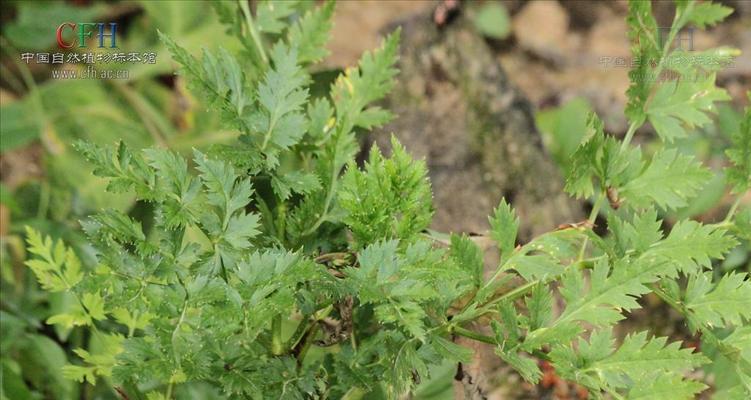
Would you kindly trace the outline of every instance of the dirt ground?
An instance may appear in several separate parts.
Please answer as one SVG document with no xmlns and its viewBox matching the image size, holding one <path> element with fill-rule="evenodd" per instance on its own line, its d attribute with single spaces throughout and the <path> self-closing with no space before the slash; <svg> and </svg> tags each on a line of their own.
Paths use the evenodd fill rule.
<svg viewBox="0 0 751 400">
<path fill-rule="evenodd" d="M 585 97 L 607 124 L 605 128 L 616 134 L 625 131 L 626 123 L 623 112 L 628 84 L 628 67 L 620 65 L 621 59 L 628 60 L 630 55 L 625 18 L 627 11 L 627 1 L 568 1 L 503 1 L 512 16 L 512 33 L 510 38 L 500 42 L 491 42 L 500 62 L 514 84 L 540 109 L 560 104 L 576 97 Z M 439 2 L 424 0 L 391 0 L 387 1 L 362 0 L 358 1 L 342 1 L 337 4 L 333 36 L 330 47 L 332 55 L 327 62 L 329 66 L 352 65 L 362 52 L 378 45 L 381 34 L 389 25 L 414 13 L 431 12 Z M 696 30 L 693 34 L 693 48 L 698 51 L 717 46 L 731 46 L 741 49 L 743 53 L 732 66 L 719 74 L 718 83 L 729 91 L 737 106 L 745 102 L 745 92 L 751 89 L 751 1 L 727 1 L 736 10 L 727 21 L 707 31 Z M 669 24 L 671 2 L 655 2 L 655 10 L 661 22 Z"/>
</svg>

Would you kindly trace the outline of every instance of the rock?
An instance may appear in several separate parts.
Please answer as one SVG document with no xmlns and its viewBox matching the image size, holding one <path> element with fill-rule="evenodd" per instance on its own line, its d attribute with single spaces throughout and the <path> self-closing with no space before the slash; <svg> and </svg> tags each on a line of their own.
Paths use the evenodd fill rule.
<svg viewBox="0 0 751 400">
<path fill-rule="evenodd" d="M 562 193 L 563 179 L 544 148 L 535 124 L 531 104 L 511 83 L 487 44 L 473 29 L 470 22 L 461 17 L 441 30 L 434 25 L 428 15 L 421 15 L 402 22 L 402 43 L 398 82 L 386 105 L 397 115 L 396 119 L 374 136 L 380 147 L 388 149 L 388 136 L 392 131 L 416 158 L 425 158 L 433 186 L 436 214 L 432 228 L 442 231 L 483 233 L 489 228 L 487 218 L 503 196 L 513 203 L 521 217 L 522 225 L 520 240 L 525 241 L 564 222 L 576 221 L 582 216 L 578 204 Z"/>
<path fill-rule="evenodd" d="M 526 50 L 557 65 L 565 63 L 570 56 L 571 44 L 568 39 L 569 17 L 564 8 L 556 1 L 534 1 L 527 3 L 513 19 L 513 31 L 519 45 Z"/>
<path fill-rule="evenodd" d="M 379 32 L 387 25 L 408 15 L 420 12 L 429 12 L 435 3 L 424 1 L 400 0 L 391 0 L 387 2 L 372 0 L 359 0 L 357 1 L 340 1 L 336 5 L 330 42 L 328 46 L 332 53 L 325 61 L 324 65 L 331 67 L 337 67 L 355 65 L 363 52 L 377 48 L 380 44 Z"/>
</svg>

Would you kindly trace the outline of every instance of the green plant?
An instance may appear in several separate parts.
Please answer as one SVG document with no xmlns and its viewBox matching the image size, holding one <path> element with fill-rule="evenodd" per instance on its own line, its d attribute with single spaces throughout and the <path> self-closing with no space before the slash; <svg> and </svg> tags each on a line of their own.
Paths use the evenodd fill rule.
<svg viewBox="0 0 751 400">
<path fill-rule="evenodd" d="M 115 198 L 104 191 L 104 181 L 92 175 L 87 161 L 71 145 L 78 140 L 109 143 L 119 139 L 136 149 L 158 144 L 183 153 L 202 143 L 225 143 L 235 138 L 234 132 L 219 129 L 219 117 L 188 95 L 181 78 L 170 80 L 175 86 L 166 86 L 164 77 L 173 72 L 171 58 L 152 26 L 157 26 L 193 49 L 208 36 L 230 48 L 240 48 L 237 39 L 223 34 L 225 29 L 206 2 L 113 2 L 82 5 L 56 1 L 10 1 L 2 3 L 1 63 L 2 79 L 0 94 L 0 158 L 3 164 L 0 188 L 0 291 L 2 299 L 0 315 L 0 399 L 53 398 L 61 400 L 105 395 L 113 391 L 104 384 L 95 389 L 61 377 L 60 368 L 77 357 L 69 349 L 98 344 L 89 340 L 87 330 L 44 325 L 49 316 L 65 312 L 75 300 L 68 292 L 48 293 L 40 288 L 31 270 L 25 267 L 24 228 L 27 224 L 42 233 L 63 240 L 77 252 L 86 267 L 96 260 L 78 223 L 106 205 L 136 216 L 147 209 L 130 194 Z M 21 52 L 56 52 L 54 27 L 65 21 L 96 21 L 105 18 L 128 26 L 118 32 L 118 51 L 156 52 L 157 64 L 122 64 L 117 68 L 127 68 L 130 79 L 114 80 L 82 79 L 50 79 L 59 64 L 27 64 L 21 60 Z M 84 65 L 67 63 L 66 67 L 83 71 Z M 100 64 L 95 68 L 107 68 L 113 65 Z"/>
<path fill-rule="evenodd" d="M 715 64 L 680 67 L 678 81 L 658 81 L 661 71 L 675 68 L 670 42 L 689 22 L 701 27 L 719 22 L 730 10 L 715 4 L 679 1 L 667 42 L 661 45 L 649 2 L 631 2 L 629 19 L 635 54 L 645 60 L 633 73 L 627 112 L 631 124 L 623 141 L 605 134 L 597 115 L 590 115 L 582 142 L 573 154 L 565 189 L 575 196 L 595 200 L 588 222 L 547 233 L 517 246 L 518 217 L 504 199 L 490 218 L 490 235 L 500 251 L 500 261 L 489 279 L 485 279 L 482 252 L 467 235 L 451 235 L 447 242 L 426 230 L 433 215 L 425 164 L 411 159 L 395 138 L 390 158 L 374 147 L 362 169 L 355 164 L 357 132 L 384 124 L 391 114 L 371 104 L 386 95 L 394 80 L 399 32 L 389 35 L 381 46 L 337 78 L 327 96 L 310 99 L 307 66 L 323 58 L 334 4 L 304 11 L 291 2 L 259 4 L 254 16 L 244 1 L 216 6 L 230 31 L 245 40 L 241 58 L 226 51 L 205 51 L 199 62 L 167 37 L 162 37 L 195 89 L 217 109 L 227 126 L 242 132 L 236 145 L 195 152 L 191 162 L 168 150 L 156 148 L 136 152 L 121 143 L 113 148 L 80 142 L 79 148 L 115 193 L 130 191 L 153 207 L 153 217 L 137 220 L 115 210 L 104 210 L 83 224 L 97 257 L 97 265 L 85 269 L 71 248 L 28 230 L 29 251 L 37 257 L 27 263 L 46 290 L 71 292 L 77 301 L 73 311 L 51 317 L 47 323 L 89 328 L 97 351 L 75 350 L 82 361 L 64 368 L 65 377 L 92 383 L 103 377 L 129 398 L 217 396 L 263 398 L 360 398 L 367 395 L 395 398 L 410 391 L 440 362 L 469 363 L 473 351 L 453 342 L 459 336 L 495 345 L 495 353 L 530 383 L 540 380 L 539 358 L 549 361 L 560 376 L 586 387 L 595 398 L 691 398 L 708 387 L 699 380 L 686 378 L 685 372 L 706 365 L 720 399 L 751 395 L 751 283 L 745 271 L 712 276 L 711 266 L 751 232 L 749 210 L 738 211 L 741 195 L 721 222 L 710 224 L 681 219 L 670 227 L 657 212 L 684 206 L 712 176 L 706 167 L 673 149 L 661 149 L 648 160 L 630 141 L 648 119 L 661 139 L 667 142 L 686 134 L 685 125 L 707 125 L 715 101 L 728 98 L 714 83 Z M 684 316 L 692 333 L 701 333 L 702 352 L 644 332 L 630 333 L 617 346 L 613 328 L 651 292 Z M 728 178 L 737 194 L 751 187 L 751 110 L 747 110 L 731 151 Z M 600 235 L 591 229 L 601 214 L 607 218 L 607 233 Z M 492 335 L 473 329 L 478 324 L 489 325 Z M 733 52 L 722 48 L 711 53 L 724 58 Z M 554 313 L 554 297 L 564 305 Z"/>
</svg>

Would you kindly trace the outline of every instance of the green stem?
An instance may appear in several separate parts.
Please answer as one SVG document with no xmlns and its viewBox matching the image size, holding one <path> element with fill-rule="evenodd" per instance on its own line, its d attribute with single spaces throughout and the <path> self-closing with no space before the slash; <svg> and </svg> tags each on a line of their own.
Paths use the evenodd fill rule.
<svg viewBox="0 0 751 400">
<path fill-rule="evenodd" d="M 335 165 L 332 172 L 329 190 L 328 190 L 321 213 L 318 219 L 308 229 L 303 232 L 302 237 L 306 236 L 315 232 L 326 219 L 328 214 L 329 210 L 336 188 L 337 177 L 340 169 L 334 161 L 331 162 Z"/>
<path fill-rule="evenodd" d="M 319 317 L 319 315 L 323 315 L 327 316 L 333 309 L 333 305 L 330 304 L 324 307 L 323 307 L 317 311 L 312 315 L 305 315 L 300 322 L 292 336 L 288 340 L 286 348 L 289 349 L 294 349 L 298 346 L 305 336 L 306 332 L 310 331 L 311 323 L 310 325 L 311 320 L 315 323 Z"/>
<path fill-rule="evenodd" d="M 691 326 L 695 327 L 702 335 L 702 341 L 706 340 L 711 342 L 716 346 L 720 353 L 730 360 L 735 360 L 738 356 L 739 350 L 731 345 L 726 344 L 725 342 L 718 338 L 716 334 L 709 328 L 705 324 L 695 321 L 694 316 L 690 310 L 679 301 L 671 297 L 656 284 L 651 285 L 653 292 L 661 299 L 682 315 Z"/>
<path fill-rule="evenodd" d="M 593 225 L 596 219 L 599 214 L 600 208 L 602 207 L 604 200 L 606 196 L 600 193 L 597 198 L 594 204 L 590 214 L 588 218 L 588 224 Z M 585 237 L 580 250 L 578 260 L 579 261 L 583 260 L 586 250 L 588 243 L 588 237 Z"/>
<path fill-rule="evenodd" d="M 117 90 L 132 107 L 135 112 L 140 118 L 144 126 L 151 136 L 155 143 L 162 147 L 168 147 L 167 130 L 169 129 L 164 120 L 159 120 L 160 117 L 142 96 L 127 85 L 113 81 L 109 81 L 110 85 Z"/>
<path fill-rule="evenodd" d="M 664 43 L 658 64 L 654 71 L 654 80 L 656 81 L 664 68 L 666 58 L 670 49 L 670 46 L 674 39 L 680 27 L 676 24 L 680 16 L 676 13 L 666 42 Z M 620 149 L 621 151 L 625 150 L 630 143 L 636 131 L 641 124 L 642 123 L 637 124 L 636 121 L 629 125 L 626 135 L 623 140 Z M 640 25 L 645 29 L 642 21 L 640 19 Z M 646 104 L 644 104 L 643 110 L 646 112 Z M 652 40 L 656 48 L 657 44 Z M 652 77 L 645 77 L 645 79 L 649 79 Z M 651 35 L 649 39 L 652 39 Z"/>
<path fill-rule="evenodd" d="M 539 284 L 547 284 L 556 280 L 557 280 L 568 271 L 571 266 L 575 266 L 583 268 L 591 268 L 593 262 L 603 257 L 603 256 L 580 260 L 567 266 L 561 273 L 550 276 L 545 279 L 540 279 L 528 282 L 500 296 L 489 301 L 482 306 L 486 308 L 492 305 L 505 301 L 513 301 L 529 293 L 533 288 Z"/>
<path fill-rule="evenodd" d="M 260 34 L 256 28 L 251 14 L 249 9 L 247 0 L 238 0 L 239 5 L 245 18 L 247 27 L 256 49 L 264 65 L 268 65 L 269 61 L 264 49 Z"/>
<path fill-rule="evenodd" d="M 739 206 L 741 202 L 743 197 L 739 195 L 729 210 L 727 215 L 725 218 L 722 222 L 725 223 L 730 223 Z"/>
<path fill-rule="evenodd" d="M 50 186 L 48 181 L 43 181 L 40 188 L 39 203 L 37 213 L 37 217 L 41 219 L 46 218 L 49 207 L 51 192 Z"/>
<path fill-rule="evenodd" d="M 519 286 L 497 298 L 490 301 L 486 305 L 490 305 L 505 301 L 513 301 L 523 296 L 529 292 L 536 286 L 545 280 L 535 280 L 526 283 L 526 284 Z"/>
<path fill-rule="evenodd" d="M 281 315 L 276 315 L 272 320 L 272 354 L 277 356 L 283 354 L 284 348 L 282 338 L 282 320 Z"/>
<path fill-rule="evenodd" d="M 173 389 L 174 383 L 175 382 L 171 381 L 170 382 L 168 385 L 166 392 L 165 397 L 167 400 L 171 400 L 172 398 Z"/>
<path fill-rule="evenodd" d="M 310 327 L 310 329 L 308 330 L 304 340 L 301 345 L 297 358 L 298 365 L 303 365 L 304 358 L 306 357 L 308 351 L 312 344 L 315 337 L 320 329 L 319 324 L 317 320 L 315 320 Z"/>
<path fill-rule="evenodd" d="M 451 332 L 458 335 L 480 342 L 497 346 L 499 345 L 498 341 L 494 338 L 490 336 L 485 335 L 457 326 L 451 327 Z M 530 352 L 530 354 L 540 359 L 545 360 L 550 360 L 550 356 L 547 354 L 539 350 L 534 350 Z"/>
<path fill-rule="evenodd" d="M 687 315 L 685 308 L 677 301 L 671 297 L 665 292 L 657 284 L 653 284 L 652 287 L 654 293 L 669 305 L 677 311 L 684 315 Z"/>
<path fill-rule="evenodd" d="M 311 324 L 302 342 L 298 344 L 300 350 L 293 349 L 293 353 L 296 353 L 298 365 L 302 365 L 305 357 L 317 334 L 319 329 L 319 321 L 328 316 L 333 309 L 333 305 L 330 305 L 318 311 L 314 316 Z"/>
<path fill-rule="evenodd" d="M 344 400 L 358 400 L 363 398 L 365 394 L 366 394 L 364 390 L 360 388 L 355 386 L 356 387 L 351 387 L 343 396 L 341 399 Z"/>
<path fill-rule="evenodd" d="M 180 316 L 177 323 L 174 328 L 171 337 L 171 344 L 174 358 L 179 369 L 181 367 L 181 357 L 178 350 L 176 345 L 179 334 L 179 330 L 185 318 L 187 310 L 189 299 L 189 294 L 187 288 L 182 279 L 178 276 L 178 280 L 184 291 L 185 295 Z"/>
<path fill-rule="evenodd" d="M 481 342 L 494 345 L 498 344 L 495 338 L 472 331 L 468 329 L 463 328 L 459 326 L 455 326 L 451 328 L 451 332 L 464 337 Z"/>
<path fill-rule="evenodd" d="M 42 145 L 47 152 L 53 155 L 58 155 L 65 151 L 63 143 L 57 136 L 48 118 L 48 113 L 44 105 L 39 88 L 36 83 L 30 70 L 27 65 L 23 64 L 20 59 L 14 56 L 18 52 L 4 37 L 0 37 L 0 41 L 8 53 L 21 74 L 21 77 L 28 90 L 27 96 L 30 100 L 34 112 L 33 119 L 37 126 Z"/>
<path fill-rule="evenodd" d="M 623 396 L 616 391 L 616 390 L 611 388 L 607 386 L 605 386 L 602 388 L 616 400 L 625 400 Z"/>
<path fill-rule="evenodd" d="M 268 144 L 274 130 L 276 122 L 276 119 L 273 112 L 272 113 L 272 117 L 271 115 L 269 126 L 264 136 L 264 139 L 260 148 L 260 152 L 264 152 Z"/>
<path fill-rule="evenodd" d="M 627 148 L 631 141 L 638 127 L 639 127 L 637 123 L 633 122 L 629 125 L 629 126 L 625 136 L 621 144 L 620 150 L 623 151 Z"/>
</svg>

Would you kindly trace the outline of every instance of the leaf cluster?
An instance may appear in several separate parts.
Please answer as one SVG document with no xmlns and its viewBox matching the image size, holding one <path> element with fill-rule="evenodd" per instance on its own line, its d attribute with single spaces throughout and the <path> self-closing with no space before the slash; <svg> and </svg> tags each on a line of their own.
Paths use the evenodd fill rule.
<svg viewBox="0 0 751 400">
<path fill-rule="evenodd" d="M 530 383 L 541 380 L 540 359 L 547 360 L 561 377 L 586 387 L 594 397 L 690 399 L 708 386 L 685 373 L 707 365 L 731 375 L 722 391 L 740 397 L 751 393 L 751 355 L 748 350 L 751 286 L 747 272 L 712 274 L 713 263 L 730 252 L 748 221 L 734 206 L 722 223 L 660 220 L 659 212 L 685 206 L 709 180 L 711 172 L 697 161 L 666 145 L 687 133 L 687 127 L 707 124 L 715 102 L 728 97 L 714 85 L 713 73 L 698 83 L 691 82 L 700 67 L 679 70 L 678 81 L 646 81 L 637 74 L 669 69 L 670 44 L 660 42 L 648 2 L 632 1 L 628 18 L 635 55 L 653 57 L 656 63 L 642 65 L 633 73 L 627 113 L 632 123 L 623 141 L 607 134 L 593 113 L 567 173 L 566 190 L 574 196 L 595 200 L 589 220 L 540 235 L 527 243 L 517 244 L 520 219 L 504 199 L 489 219 L 490 236 L 500 254 L 498 264 L 486 276 L 483 253 L 470 236 L 441 234 L 428 230 L 434 210 L 425 162 L 413 160 L 394 137 L 389 157 L 374 146 L 362 167 L 355 162 L 358 132 L 383 125 L 392 115 L 374 104 L 389 92 L 396 72 L 399 32 L 387 36 L 379 49 L 363 55 L 358 65 L 341 73 L 324 96 L 312 98 L 310 66 L 325 56 L 333 9 L 332 2 L 313 9 L 305 2 L 261 2 L 254 13 L 242 2 L 217 2 L 216 9 L 230 32 L 244 41 L 241 53 L 204 51 L 201 61 L 166 36 L 162 37 L 184 73 L 221 114 L 226 126 L 239 132 L 236 145 L 195 151 L 190 161 L 170 150 L 153 148 L 135 152 L 123 143 L 110 147 L 80 142 L 79 148 L 114 193 L 132 192 L 152 210 L 147 218 L 107 209 L 82 222 L 97 261 L 85 266 L 71 249 L 30 229 L 27 242 L 33 257 L 27 264 L 46 290 L 70 292 L 78 302 L 73 311 L 52 316 L 47 323 L 89 329 L 102 344 L 97 351 L 75 350 L 81 361 L 64 368 L 65 376 L 92 384 L 103 377 L 134 397 L 167 398 L 201 387 L 216 396 L 247 398 L 358 398 L 367 394 L 395 399 L 410 392 L 440 364 L 471 362 L 473 351 L 456 343 L 458 336 L 493 345 L 496 354 Z M 680 342 L 640 331 L 616 338 L 615 326 L 643 304 L 639 300 L 653 293 L 681 314 L 710 350 L 706 355 Z M 699 27 L 715 24 L 727 14 L 725 7 L 679 0 L 670 38 L 689 22 Z M 748 190 L 749 112 L 728 153 L 733 164 L 728 175 L 734 191 Z M 629 143 L 637 130 L 648 121 L 666 146 L 649 155 Z M 607 233 L 601 236 L 591 229 L 601 213 L 607 221 Z"/>
</svg>

